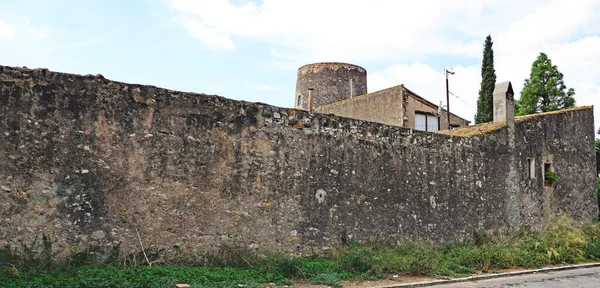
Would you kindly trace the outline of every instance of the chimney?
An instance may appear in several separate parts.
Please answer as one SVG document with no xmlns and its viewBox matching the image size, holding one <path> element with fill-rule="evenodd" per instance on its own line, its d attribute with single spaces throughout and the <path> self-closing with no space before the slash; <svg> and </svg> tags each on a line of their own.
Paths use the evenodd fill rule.
<svg viewBox="0 0 600 288">
<path fill-rule="evenodd" d="M 493 123 L 505 123 L 510 128 L 514 128 L 514 94 L 512 86 L 510 81 L 509 81 L 496 84 L 493 94 Z"/>
</svg>

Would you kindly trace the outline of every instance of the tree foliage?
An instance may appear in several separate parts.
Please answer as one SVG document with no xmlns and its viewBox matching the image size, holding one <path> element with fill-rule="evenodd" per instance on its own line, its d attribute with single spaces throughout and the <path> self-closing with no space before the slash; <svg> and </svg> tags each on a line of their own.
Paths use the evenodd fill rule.
<svg viewBox="0 0 600 288">
<path fill-rule="evenodd" d="M 563 80 L 563 75 L 551 61 L 545 53 L 540 53 L 537 59 L 533 62 L 529 79 L 526 78 L 520 99 L 516 103 L 516 115 L 524 115 L 542 112 L 554 111 L 574 107 L 575 103 L 574 97 L 575 93 L 574 89 L 566 87 Z"/>
<path fill-rule="evenodd" d="M 492 46 L 493 44 L 490 34 L 486 38 L 484 46 L 483 57 L 481 71 L 482 78 L 479 93 L 479 97 L 477 103 L 477 111 L 475 117 L 475 124 L 490 122 L 493 121 L 493 93 L 496 82 L 496 76 L 494 66 L 494 59 Z"/>
</svg>

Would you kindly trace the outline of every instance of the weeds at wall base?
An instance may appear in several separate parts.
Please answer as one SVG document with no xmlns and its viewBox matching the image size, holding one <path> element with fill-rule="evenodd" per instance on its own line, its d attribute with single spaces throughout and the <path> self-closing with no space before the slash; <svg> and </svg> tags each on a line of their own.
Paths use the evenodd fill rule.
<svg viewBox="0 0 600 288">
<path fill-rule="evenodd" d="M 540 233 L 524 229 L 474 235 L 472 240 L 458 243 L 434 244 L 410 242 L 394 245 L 379 242 L 359 243 L 349 243 L 338 247 L 327 257 L 292 258 L 285 254 L 257 255 L 245 248 L 229 247 L 218 253 L 204 255 L 202 260 L 189 263 L 161 261 L 160 250 L 147 254 L 155 264 L 149 267 L 140 255 L 119 255 L 118 247 L 101 263 L 98 257 L 99 253 L 92 248 L 75 253 L 61 260 L 56 260 L 56 254 L 52 249 L 50 237 L 43 235 L 41 239 L 17 249 L 7 246 L 0 249 L 0 278 L 10 280 L 0 282 L 0 287 L 171 287 L 178 282 L 190 283 L 194 287 L 257 287 L 262 283 L 291 284 L 298 281 L 339 287 L 343 280 L 360 280 L 386 278 L 392 275 L 408 275 L 442 277 L 461 276 L 481 272 L 491 272 L 509 268 L 535 268 L 555 264 L 564 264 L 600 260 L 600 223 L 574 224 L 566 218 L 561 218 Z"/>
</svg>

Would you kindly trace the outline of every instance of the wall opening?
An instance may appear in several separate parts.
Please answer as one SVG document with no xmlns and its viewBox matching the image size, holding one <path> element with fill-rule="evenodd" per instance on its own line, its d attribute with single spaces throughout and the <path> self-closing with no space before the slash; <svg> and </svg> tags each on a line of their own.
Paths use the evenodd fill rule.
<svg viewBox="0 0 600 288">
<path fill-rule="evenodd" d="M 546 187 L 552 186 L 552 184 L 558 180 L 558 178 L 554 172 L 554 170 L 551 162 L 548 162 L 544 163 L 544 186 L 548 186 Z"/>
<path fill-rule="evenodd" d="M 297 98 L 296 108 L 297 107 L 301 107 L 302 105 L 302 95 L 298 95 Z"/>
<path fill-rule="evenodd" d="M 529 158 L 527 159 L 528 163 L 528 175 L 529 179 L 535 179 L 535 159 L 531 158 Z"/>
</svg>

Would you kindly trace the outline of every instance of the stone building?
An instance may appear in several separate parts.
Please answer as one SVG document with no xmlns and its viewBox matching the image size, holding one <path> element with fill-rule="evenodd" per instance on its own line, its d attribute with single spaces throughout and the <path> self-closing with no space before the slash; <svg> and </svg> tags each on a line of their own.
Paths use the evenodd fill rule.
<svg viewBox="0 0 600 288">
<path fill-rule="evenodd" d="M 367 74 L 365 69 L 359 66 L 345 63 L 330 63 L 316 63 L 303 66 L 298 69 L 295 100 L 295 108 L 307 110 L 311 109 L 315 112 L 340 116 L 397 126 L 412 128 L 418 130 L 434 132 L 448 128 L 447 111 L 410 90 L 403 85 L 399 85 L 371 93 L 367 93 Z M 469 126 L 470 121 L 451 113 L 450 122 L 451 127 Z"/>
<path fill-rule="evenodd" d="M 446 242 L 472 238 L 475 233 L 524 226 L 539 228 L 561 213 L 581 222 L 598 216 L 593 107 L 584 107 L 514 118 L 512 85 L 500 83 L 494 94 L 495 122 L 432 133 L 409 128 L 263 104 L 232 100 L 220 96 L 181 92 L 150 86 L 109 81 L 100 75 L 76 75 L 42 70 L 0 66 L 0 236 L 0 245 L 22 246 L 43 235 L 52 235 L 53 249 L 67 253 L 91 247 L 106 249 L 119 246 L 123 255 L 140 255 L 142 242 L 152 262 L 163 254 L 192 259 L 237 247 L 267 251 L 282 251 L 299 254 L 326 251 L 346 241 L 384 240 L 390 242 L 406 239 Z M 557 176 L 546 178 L 547 171 Z"/>
</svg>

